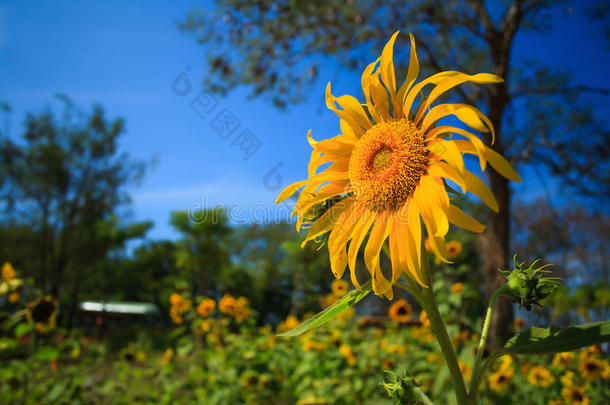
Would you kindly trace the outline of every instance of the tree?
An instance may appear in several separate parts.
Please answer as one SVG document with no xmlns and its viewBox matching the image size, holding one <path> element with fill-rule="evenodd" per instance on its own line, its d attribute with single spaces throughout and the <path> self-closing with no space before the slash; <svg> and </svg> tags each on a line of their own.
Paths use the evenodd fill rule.
<svg viewBox="0 0 610 405">
<path fill-rule="evenodd" d="M 230 237 L 232 232 L 230 228 L 226 211 L 219 208 L 203 209 L 196 212 L 178 211 L 172 213 L 170 222 L 183 236 L 176 244 L 176 262 L 190 288 L 193 295 L 215 295 L 218 291 L 220 276 L 229 264 Z"/>
<path fill-rule="evenodd" d="M 124 227 L 114 223 L 114 236 L 105 231 L 113 220 L 117 209 L 129 200 L 123 188 L 141 177 L 144 167 L 142 163 L 131 161 L 128 155 L 119 153 L 118 139 L 125 129 L 122 119 L 108 120 L 100 106 L 95 106 L 90 113 L 81 112 L 66 97 L 62 97 L 63 112 L 59 119 L 50 107 L 38 114 L 28 113 L 25 120 L 25 132 L 19 142 L 6 137 L 0 140 L 0 193 L 2 200 L 0 218 L 2 227 L 9 237 L 3 240 L 4 258 L 14 261 L 25 274 L 33 276 L 38 287 L 60 298 L 74 297 L 81 283 L 101 260 L 112 250 L 124 245 L 127 239 L 142 235 L 150 225 L 144 224 Z"/>
<path fill-rule="evenodd" d="M 570 190 L 596 198 L 607 198 L 609 191 L 608 132 L 595 116 L 595 110 L 583 97 L 584 93 L 609 94 L 606 89 L 594 89 L 573 83 L 566 73 L 541 64 L 517 66 L 511 57 L 515 35 L 524 30 L 549 30 L 548 15 L 559 2 L 548 0 L 516 0 L 492 3 L 481 0 L 430 0 L 373 2 L 369 0 L 331 1 L 280 1 L 246 2 L 234 0 L 220 0 L 213 13 L 191 12 L 179 26 L 183 31 L 194 34 L 200 44 L 214 44 L 206 48 L 209 71 L 203 84 L 213 91 L 225 92 L 243 83 L 252 88 L 252 96 L 271 95 L 272 103 L 281 108 L 303 100 L 304 89 L 317 78 L 320 66 L 332 58 L 348 68 L 362 68 L 372 60 L 371 48 L 376 55 L 392 32 L 401 29 L 415 34 L 424 73 L 430 74 L 442 70 L 457 70 L 469 73 L 490 72 L 505 78 L 504 84 L 482 88 L 459 87 L 459 98 L 469 104 L 486 107 L 487 113 L 496 130 L 496 140 L 492 147 L 515 165 L 540 166 L 567 182 Z M 482 237 L 484 256 L 485 293 L 490 294 L 504 281 L 497 269 L 508 267 L 512 194 L 508 181 L 490 168 L 488 172 L 490 186 L 501 207 L 500 213 L 489 215 L 487 232 Z M 512 307 L 508 300 L 499 299 L 492 323 L 491 335 L 496 346 L 512 334 Z M 394 54 L 397 65 L 406 67 L 408 63 L 408 47 L 396 47 Z M 491 146 L 490 135 L 483 140 Z M 405 71 L 399 72 L 397 77 L 404 77 Z M 507 115 L 521 117 L 512 120 Z"/>
</svg>

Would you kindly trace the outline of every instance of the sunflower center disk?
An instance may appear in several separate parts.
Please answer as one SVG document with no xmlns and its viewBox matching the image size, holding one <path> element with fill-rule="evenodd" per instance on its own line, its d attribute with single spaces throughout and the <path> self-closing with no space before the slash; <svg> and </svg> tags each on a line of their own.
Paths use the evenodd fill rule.
<svg viewBox="0 0 610 405">
<path fill-rule="evenodd" d="M 349 179 L 357 200 L 370 209 L 380 211 L 390 208 L 395 208 L 404 203 L 414 192 L 422 176 L 426 174 L 429 163 L 429 153 L 422 133 L 413 123 L 404 120 L 389 122 L 382 122 L 370 128 L 362 137 L 354 149 L 349 165 Z"/>
</svg>

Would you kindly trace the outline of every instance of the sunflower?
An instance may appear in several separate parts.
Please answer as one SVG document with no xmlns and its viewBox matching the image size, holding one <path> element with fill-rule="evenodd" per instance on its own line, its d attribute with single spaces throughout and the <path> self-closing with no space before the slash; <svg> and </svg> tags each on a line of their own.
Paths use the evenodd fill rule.
<svg viewBox="0 0 610 405">
<path fill-rule="evenodd" d="M 593 381 L 599 380 L 602 375 L 604 368 L 604 364 L 600 360 L 590 357 L 581 361 L 579 365 L 578 369 L 581 375 L 588 380 Z"/>
<path fill-rule="evenodd" d="M 42 296 L 28 306 L 27 316 L 31 323 L 33 321 L 36 330 L 41 333 L 47 333 L 55 328 L 57 316 L 58 306 L 57 302 L 53 296 Z"/>
<path fill-rule="evenodd" d="M 457 241 L 451 241 L 446 244 L 446 249 L 447 257 L 451 259 L 456 257 L 460 255 L 462 251 L 462 246 L 461 242 Z"/>
<path fill-rule="evenodd" d="M 228 294 L 225 294 L 220 300 L 218 304 L 218 307 L 221 312 L 231 315 L 233 312 L 235 308 L 236 303 L 235 298 Z"/>
<path fill-rule="evenodd" d="M 463 129 L 452 126 L 436 126 L 439 120 L 452 115 L 474 130 L 495 134 L 491 122 L 476 108 L 463 104 L 434 104 L 440 95 L 465 81 L 480 84 L 503 82 L 500 77 L 485 73 L 470 75 L 454 71 L 441 72 L 415 84 L 419 69 L 414 39 L 411 35 L 411 52 L 409 69 L 404 83 L 397 88 L 393 60 L 393 47 L 398 31 L 385 46 L 380 57 L 363 71 L 361 82 L 366 102 L 362 104 L 354 97 L 347 95 L 336 97 L 332 95 L 330 83 L 326 87 L 326 105 L 340 117 L 341 135 L 317 142 L 307 135 L 313 150 L 308 169 L 308 179 L 289 185 L 279 195 L 277 202 L 283 201 L 302 188 L 293 213 L 298 214 L 297 231 L 305 224 L 310 229 L 302 245 L 329 232 L 328 243 L 331 269 L 336 278 L 341 278 L 346 268 L 350 269 L 351 280 L 356 288 L 361 288 L 355 272 L 358 251 L 370 232 L 364 251 L 364 262 L 371 276 L 374 294 L 392 299 L 392 286 L 403 273 L 427 288 L 421 270 L 422 219 L 427 230 L 431 249 L 438 257 L 447 262 L 444 239 L 451 223 L 474 232 L 482 232 L 485 227 L 450 202 L 445 185 L 445 179 L 453 181 L 465 192 L 469 190 L 495 211 L 500 210 L 497 201 L 485 183 L 464 167 L 463 153 L 478 155 L 482 170 L 488 161 L 501 175 L 519 182 L 520 177 L 503 157 L 485 145 L 477 136 Z M 380 269 L 380 252 L 387 238 L 392 266 L 391 277 L 387 279 Z M 316 220 L 315 215 L 322 203 L 330 207 Z M 428 85 L 434 86 L 426 98 L 421 99 L 422 91 Z M 318 169 L 327 163 L 332 163 L 318 173 Z"/>
<path fill-rule="evenodd" d="M 345 281 L 341 279 L 337 279 L 332 282 L 331 289 L 333 294 L 337 297 L 342 297 L 347 293 L 348 289 L 348 283 Z"/>
<path fill-rule="evenodd" d="M 16 272 L 13 267 L 9 262 L 5 262 L 2 267 L 1 272 L 1 276 L 4 281 L 8 281 L 13 279 L 17 276 Z"/>
<path fill-rule="evenodd" d="M 584 388 L 576 385 L 567 385 L 562 388 L 561 393 L 562 397 L 570 404 L 575 405 L 590 405 L 591 401 L 590 397 L 586 393 Z"/>
<path fill-rule="evenodd" d="M 344 356 L 348 364 L 352 367 L 356 365 L 356 358 L 351 347 L 352 346 L 350 346 L 346 344 L 342 344 L 339 348 L 339 353 Z"/>
<path fill-rule="evenodd" d="M 488 380 L 489 385 L 490 389 L 498 393 L 503 393 L 508 387 L 511 383 L 514 376 L 514 372 L 510 369 L 501 369 L 489 375 Z"/>
<path fill-rule="evenodd" d="M 232 314 L 236 321 L 241 322 L 245 320 L 250 317 L 251 313 L 249 306 L 249 300 L 243 296 L 236 299 Z"/>
<path fill-rule="evenodd" d="M 16 291 L 12 291 L 14 292 L 9 293 L 7 297 L 9 303 L 13 304 L 19 301 L 20 297 L 20 296 L 19 292 Z"/>
<path fill-rule="evenodd" d="M 298 318 L 292 315 L 288 315 L 285 320 L 281 322 L 280 323 L 277 328 L 277 332 L 281 332 L 289 330 L 299 325 L 299 321 Z"/>
<path fill-rule="evenodd" d="M 412 314 L 412 308 L 410 304 L 404 299 L 400 299 L 391 306 L 389 310 L 389 315 L 391 319 L 400 323 L 406 323 L 410 321 Z"/>
<path fill-rule="evenodd" d="M 427 314 L 423 309 L 420 313 L 419 318 L 419 320 L 422 326 L 425 327 L 429 327 L 430 325 L 430 321 L 427 315 Z"/>
<path fill-rule="evenodd" d="M 458 363 L 460 371 L 465 381 L 469 381 L 471 379 L 472 375 L 472 367 L 470 364 L 463 362 L 460 360 L 458 360 Z"/>
<path fill-rule="evenodd" d="M 528 381 L 533 385 L 538 387 L 545 388 L 549 386 L 555 382 L 555 378 L 546 367 L 542 366 L 534 366 L 529 372 L 527 376 Z"/>
<path fill-rule="evenodd" d="M 461 282 L 460 282 L 453 284 L 451 287 L 451 292 L 455 294 L 458 294 L 462 292 L 464 288 L 464 284 Z"/>
<path fill-rule="evenodd" d="M 558 353 L 553 357 L 552 364 L 553 366 L 558 368 L 563 369 L 567 368 L 570 364 L 574 355 L 570 352 L 560 352 L 562 353 Z"/>
<path fill-rule="evenodd" d="M 199 304 L 197 308 L 197 312 L 200 316 L 205 317 L 209 316 L 212 312 L 216 305 L 216 303 L 213 299 L 207 298 L 202 300 Z"/>
<path fill-rule="evenodd" d="M 166 365 L 170 364 L 171 361 L 175 353 L 174 352 L 173 348 L 167 348 L 163 355 L 163 364 Z"/>
</svg>

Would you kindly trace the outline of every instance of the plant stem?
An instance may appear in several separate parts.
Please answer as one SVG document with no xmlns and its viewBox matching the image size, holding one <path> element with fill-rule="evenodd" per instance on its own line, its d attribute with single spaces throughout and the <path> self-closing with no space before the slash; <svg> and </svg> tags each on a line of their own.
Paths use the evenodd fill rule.
<svg viewBox="0 0 610 405">
<path fill-rule="evenodd" d="M 490 325 L 494 306 L 497 299 L 504 291 L 503 287 L 494 292 L 489 301 L 478 347 L 476 357 L 474 364 L 472 377 L 470 382 L 469 393 L 470 402 L 474 403 L 478 389 L 479 381 L 481 377 L 481 372 L 482 360 L 488 335 Z"/>
<path fill-rule="evenodd" d="M 425 282 L 429 287 L 423 289 L 420 302 L 426 312 L 450 372 L 451 377 L 454 387 L 457 401 L 459 405 L 466 405 L 468 402 L 468 396 L 463 378 L 458 363 L 457 358 L 435 300 L 432 285 L 427 255 L 424 246 L 422 242 L 422 257 L 422 274 Z"/>
<path fill-rule="evenodd" d="M 414 389 L 415 393 L 418 395 L 420 400 L 426 405 L 434 405 L 432 401 L 431 400 L 420 387 L 415 386 Z"/>
</svg>

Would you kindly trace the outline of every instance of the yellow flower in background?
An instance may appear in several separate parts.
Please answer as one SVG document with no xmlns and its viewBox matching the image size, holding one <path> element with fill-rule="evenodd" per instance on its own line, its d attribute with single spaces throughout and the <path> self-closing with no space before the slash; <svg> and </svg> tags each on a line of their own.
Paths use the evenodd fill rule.
<svg viewBox="0 0 610 405">
<path fill-rule="evenodd" d="M 232 315 L 233 315 L 236 321 L 241 322 L 249 318 L 251 313 L 249 306 L 249 300 L 242 296 L 237 299 L 234 306 Z"/>
<path fill-rule="evenodd" d="M 591 399 L 586 393 L 584 388 L 579 386 L 573 385 L 569 385 L 563 387 L 561 391 L 561 395 L 566 402 L 571 405 L 591 405 Z"/>
<path fill-rule="evenodd" d="M 175 353 L 174 352 L 173 348 L 167 348 L 163 355 L 163 364 L 166 365 L 170 364 L 171 361 Z"/>
<path fill-rule="evenodd" d="M 47 295 L 48 296 L 43 296 L 28 305 L 27 316 L 31 323 L 33 321 L 36 330 L 41 333 L 47 333 L 56 327 L 56 323 L 58 308 L 57 302 L 53 296 Z"/>
<path fill-rule="evenodd" d="M 392 320 L 402 323 L 406 323 L 410 321 L 412 314 L 412 308 L 410 304 L 404 299 L 400 299 L 391 306 L 389 310 L 389 315 Z"/>
<path fill-rule="evenodd" d="M 202 300 L 199 304 L 197 308 L 197 312 L 200 316 L 205 317 L 209 316 L 212 312 L 216 306 L 216 302 L 212 299 L 208 298 Z"/>
<path fill-rule="evenodd" d="M 564 402 L 560 399 L 552 399 L 554 400 L 549 400 L 547 405 L 564 405 Z"/>
<path fill-rule="evenodd" d="M 342 344 L 339 348 L 339 353 L 341 353 L 344 357 L 348 363 L 352 367 L 356 365 L 356 358 L 350 346 L 346 344 Z"/>
<path fill-rule="evenodd" d="M 293 329 L 294 328 L 299 325 L 299 319 L 292 315 L 288 315 L 285 320 L 281 322 L 280 323 L 277 328 L 277 332 L 281 332 Z"/>
<path fill-rule="evenodd" d="M 500 360 L 500 364 L 498 369 L 504 371 L 508 370 L 512 370 L 513 360 L 512 356 L 506 355 L 502 356 Z"/>
<path fill-rule="evenodd" d="M 533 366 L 527 376 L 528 381 L 533 385 L 538 387 L 545 388 L 551 385 L 555 382 L 555 378 L 546 367 L 542 366 Z"/>
<path fill-rule="evenodd" d="M 364 251 L 364 262 L 371 276 L 374 293 L 392 299 L 393 295 L 392 285 L 404 274 L 422 285 L 420 244 L 422 239 L 422 219 L 430 240 L 430 247 L 437 256 L 446 261 L 445 239 L 450 223 L 475 232 L 482 232 L 485 227 L 450 202 L 443 179 L 454 181 L 464 192 L 471 191 L 495 211 L 500 210 L 497 201 L 485 183 L 464 167 L 463 154 L 473 154 L 478 157 L 482 171 L 489 164 L 505 177 L 520 182 L 519 175 L 502 156 L 486 146 L 477 136 L 463 129 L 451 126 L 437 126 L 437 121 L 453 115 L 473 130 L 494 134 L 491 122 L 476 108 L 463 104 L 435 104 L 441 95 L 455 86 L 468 82 L 483 84 L 503 82 L 500 77 L 485 73 L 470 75 L 453 71 L 440 72 L 415 84 L 419 71 L 414 39 L 411 35 L 411 57 L 407 75 L 403 84 L 397 86 L 393 61 L 393 47 L 397 31 L 385 46 L 380 57 L 363 71 L 361 82 L 366 101 L 364 105 L 350 95 L 334 97 L 329 83 L 326 90 L 326 105 L 339 116 L 341 132 L 338 136 L 317 142 L 307 135 L 313 150 L 308 169 L 308 179 L 287 186 L 279 195 L 277 202 L 283 201 L 302 188 L 293 214 L 298 214 L 297 231 L 305 224 L 311 225 L 303 244 L 329 232 L 328 246 L 332 273 L 339 279 L 349 266 L 352 282 L 356 288 L 361 288 L 356 276 L 356 260 L 359 249 L 370 232 Z M 380 267 L 380 250 L 388 238 L 392 268 L 390 280 L 383 274 Z M 333 205 L 318 219 L 312 218 L 312 213 L 319 204 L 340 196 L 346 197 Z M 422 99 L 422 89 L 429 84 L 433 86 L 427 97 Z M 318 167 L 327 163 L 332 164 L 317 174 Z"/>
<path fill-rule="evenodd" d="M 461 282 L 460 282 L 453 284 L 451 287 L 451 292 L 455 294 L 458 294 L 462 292 L 464 288 L 464 284 Z"/>
<path fill-rule="evenodd" d="M 429 327 L 430 325 L 430 321 L 427 315 L 427 314 L 423 309 L 420 313 L 419 318 L 419 320 L 422 326 L 425 327 Z"/>
<path fill-rule="evenodd" d="M 498 393 L 503 393 L 510 385 L 512 381 L 514 376 L 514 372 L 512 369 L 504 370 L 501 369 L 493 373 L 488 376 L 488 381 L 490 389 Z"/>
<path fill-rule="evenodd" d="M 462 243 L 458 241 L 451 241 L 446 244 L 446 249 L 447 257 L 450 259 L 458 257 L 461 253 L 462 251 Z"/>
<path fill-rule="evenodd" d="M 19 292 L 16 291 L 12 291 L 14 292 L 9 293 L 7 297 L 9 303 L 13 304 L 19 301 L 20 297 L 20 296 Z"/>
<path fill-rule="evenodd" d="M 573 358 L 573 354 L 570 352 L 560 352 L 562 353 L 558 353 L 553 357 L 552 364 L 553 366 L 558 368 L 563 369 L 567 368 L 570 364 Z"/>
<path fill-rule="evenodd" d="M 246 370 L 240 377 L 240 382 L 243 388 L 255 388 L 258 386 L 259 382 L 259 376 L 257 372 L 253 370 Z"/>
<path fill-rule="evenodd" d="M 602 377 L 602 373 L 604 369 L 604 364 L 600 360 L 590 357 L 591 358 L 586 358 L 580 361 L 578 368 L 581 376 L 590 381 L 597 381 Z"/>
<path fill-rule="evenodd" d="M 565 386 L 572 385 L 574 384 L 574 378 L 575 376 L 573 372 L 569 371 L 565 372 L 560 378 L 561 383 Z"/>
<path fill-rule="evenodd" d="M 387 347 L 387 352 L 391 354 L 405 354 L 406 352 L 406 347 L 400 344 L 392 344 Z"/>
<path fill-rule="evenodd" d="M 236 304 L 235 298 L 228 294 L 225 294 L 220 300 L 218 304 L 218 307 L 220 311 L 226 314 L 232 315 L 235 308 L 235 304 Z"/>
<path fill-rule="evenodd" d="M 333 281 L 331 287 L 332 293 L 337 297 L 343 297 L 348 291 L 348 284 L 345 280 L 339 279 Z"/>
<path fill-rule="evenodd" d="M 465 381 L 469 381 L 471 379 L 472 375 L 472 367 L 470 364 L 463 362 L 460 360 L 458 360 L 458 364 L 462 375 Z"/>
<path fill-rule="evenodd" d="M 17 276 L 16 272 L 13 267 L 9 262 L 5 262 L 2 267 L 1 274 L 3 280 L 5 281 L 9 281 L 13 279 Z"/>
</svg>

